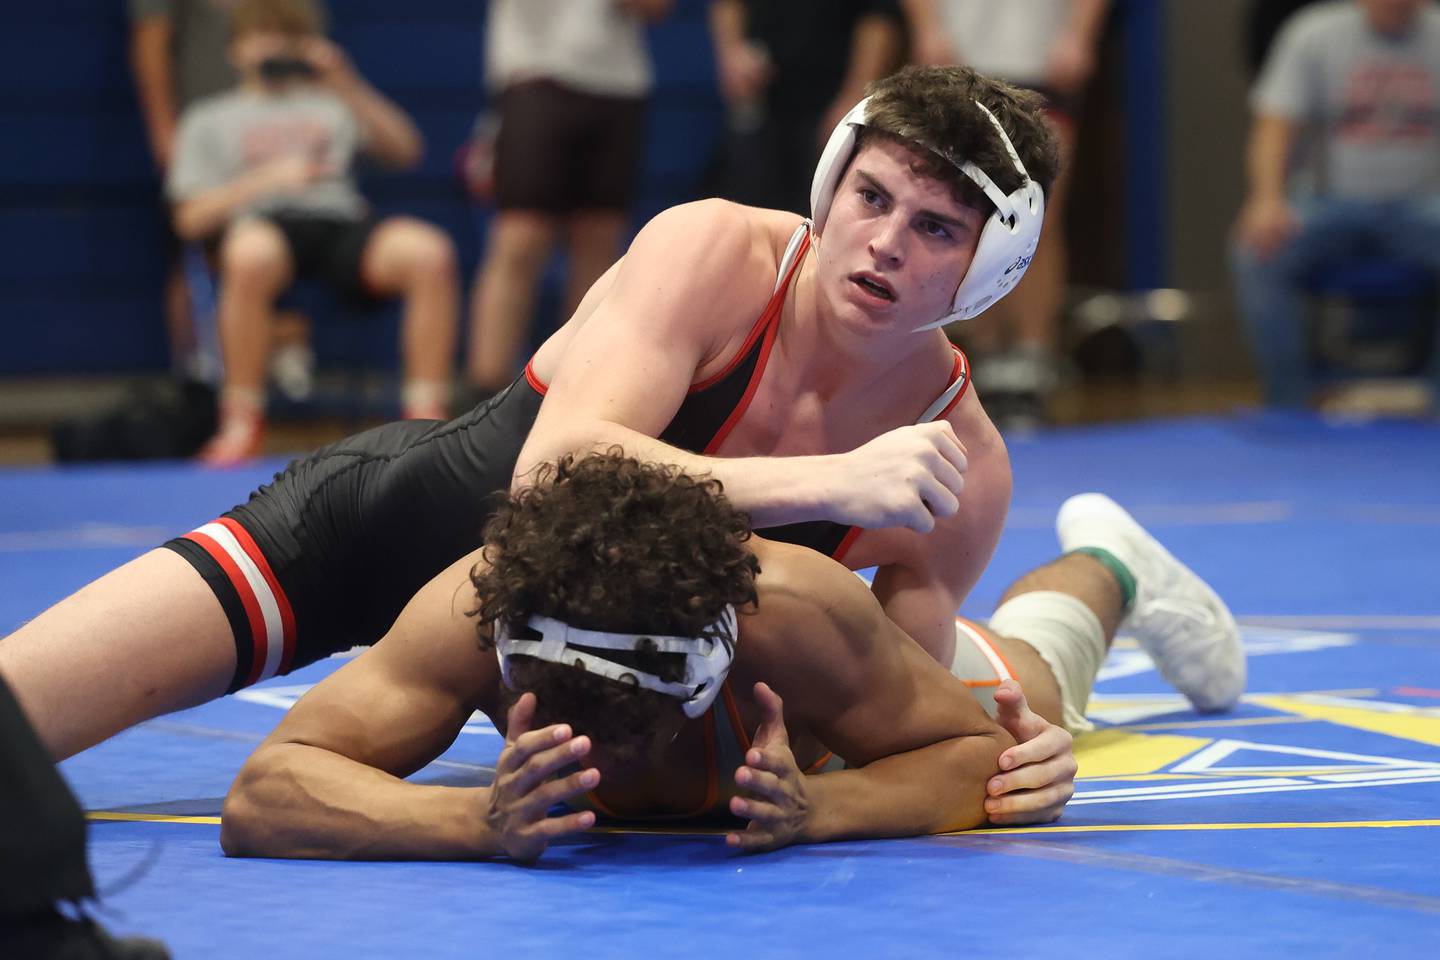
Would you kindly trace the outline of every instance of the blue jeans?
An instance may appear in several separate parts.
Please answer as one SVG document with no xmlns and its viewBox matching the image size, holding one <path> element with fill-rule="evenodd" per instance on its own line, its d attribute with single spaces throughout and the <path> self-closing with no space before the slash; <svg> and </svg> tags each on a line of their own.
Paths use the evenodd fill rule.
<svg viewBox="0 0 1440 960">
<path fill-rule="evenodd" d="M 1294 236 L 1268 260 L 1260 259 L 1251 248 L 1232 241 L 1231 264 L 1241 316 L 1263 378 L 1267 404 L 1296 408 L 1306 404 L 1313 386 L 1305 316 L 1307 280 L 1325 266 L 1360 259 L 1387 259 L 1420 264 L 1440 274 L 1440 194 L 1385 202 L 1308 198 L 1293 204 L 1299 224 Z M 1440 386 L 1440 351 L 1431 367 L 1438 372 L 1433 380 Z"/>
</svg>

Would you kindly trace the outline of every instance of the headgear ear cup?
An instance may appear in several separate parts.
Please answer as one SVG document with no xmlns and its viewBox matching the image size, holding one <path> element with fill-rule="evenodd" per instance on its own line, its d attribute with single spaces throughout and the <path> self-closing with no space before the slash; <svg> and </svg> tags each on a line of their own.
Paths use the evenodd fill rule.
<svg viewBox="0 0 1440 960">
<path fill-rule="evenodd" d="M 977 315 L 1013 289 L 1033 259 L 1044 218 L 1044 190 L 1029 176 L 1005 130 L 993 113 L 978 101 L 973 101 L 995 128 L 1022 182 L 1011 194 L 1004 194 L 987 174 L 969 161 L 959 161 L 944 150 L 933 151 L 950 161 L 984 192 L 996 208 L 984 225 L 971 263 L 955 294 L 950 312 L 914 329 L 919 332 Z M 822 232 L 842 176 L 857 142 L 856 128 L 865 125 L 868 96 L 848 112 L 832 133 L 818 163 L 811 189 L 812 220 L 816 234 Z"/>
<path fill-rule="evenodd" d="M 863 99 L 842 118 L 830 136 L 820 158 L 812 182 L 811 195 L 812 221 L 814 230 L 817 234 L 822 231 L 842 175 L 853 153 L 857 141 L 856 127 L 865 125 L 865 112 L 869 101 L 868 97 Z"/>
</svg>

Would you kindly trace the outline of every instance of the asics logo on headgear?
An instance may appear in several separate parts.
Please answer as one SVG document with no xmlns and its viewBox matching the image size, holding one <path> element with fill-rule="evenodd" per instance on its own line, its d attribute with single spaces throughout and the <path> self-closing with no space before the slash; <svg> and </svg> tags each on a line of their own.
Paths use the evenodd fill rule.
<svg viewBox="0 0 1440 960">
<path fill-rule="evenodd" d="M 1017 257 L 1004 271 L 1004 275 L 1008 275 L 1016 271 L 1025 269 L 1033 259 L 1033 255 Z"/>
</svg>

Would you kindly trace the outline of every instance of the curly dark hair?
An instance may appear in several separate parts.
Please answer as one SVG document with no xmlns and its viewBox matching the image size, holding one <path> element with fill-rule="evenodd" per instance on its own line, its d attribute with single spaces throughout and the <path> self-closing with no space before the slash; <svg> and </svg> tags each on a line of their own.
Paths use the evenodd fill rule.
<svg viewBox="0 0 1440 960">
<path fill-rule="evenodd" d="M 719 480 L 689 476 L 677 467 L 638 461 L 614 446 L 608 451 L 541 465 L 532 485 L 504 499 L 486 526 L 483 561 L 472 570 L 482 649 L 492 645 L 487 628 L 502 621 L 523 636 L 530 616 L 547 616 L 584 629 L 682 636 L 706 636 L 731 644 L 736 638 L 716 635 L 713 626 L 728 605 L 752 609 L 757 599 L 755 580 L 760 565 L 745 543 L 751 535 L 750 517 L 730 504 Z M 538 699 L 536 726 L 563 721 L 613 750 L 635 747 L 663 711 L 677 709 L 676 699 L 588 673 L 578 665 L 553 664 L 520 655 L 511 659 L 512 697 L 529 689 Z M 598 656 L 673 680 L 684 680 L 684 656 L 641 649 L 631 656 L 619 651 L 594 651 Z"/>
<path fill-rule="evenodd" d="M 1058 139 L 1044 113 L 1043 96 L 985 76 L 967 67 L 907 67 L 869 85 L 866 125 L 859 130 L 857 148 L 876 138 L 899 142 L 918 152 L 913 171 L 948 183 L 957 201 L 988 214 L 994 205 L 954 164 L 970 160 L 990 177 L 1003 192 L 1011 193 L 1022 181 L 994 127 L 974 103 L 980 101 L 1000 121 L 1030 177 L 1048 193 L 1060 167 Z"/>
</svg>

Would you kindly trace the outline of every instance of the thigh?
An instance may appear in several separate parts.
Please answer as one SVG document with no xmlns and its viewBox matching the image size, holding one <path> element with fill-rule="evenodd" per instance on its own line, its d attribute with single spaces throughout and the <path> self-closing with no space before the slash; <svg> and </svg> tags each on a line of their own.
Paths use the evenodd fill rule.
<svg viewBox="0 0 1440 960">
<path fill-rule="evenodd" d="M 961 629 L 957 631 L 957 647 L 967 639 L 976 644 L 983 642 L 988 645 L 1010 676 L 1019 682 L 1031 709 L 1052 724 L 1063 725 L 1063 711 L 1059 684 L 1049 666 L 1034 648 L 1017 639 L 999 635 L 984 625 L 965 618 L 956 618 Z M 982 648 L 979 653 L 989 659 L 988 655 Z M 993 708 L 987 705 L 987 710 L 993 713 Z M 993 705 L 993 691 L 989 701 Z"/>
<path fill-rule="evenodd" d="M 1375 219 L 1368 205 L 1326 198 L 1310 198 L 1294 204 L 1298 228 L 1275 258 L 1275 265 L 1289 276 L 1299 280 L 1315 270 L 1341 260 L 1346 260 L 1371 253 Z"/>
<path fill-rule="evenodd" d="M 581 163 L 575 174 L 580 185 L 575 198 L 578 210 L 627 211 L 634 197 L 640 173 L 644 144 L 645 100 L 638 98 L 598 97 L 579 95 L 584 98 L 576 105 L 587 115 L 583 118 L 589 133 L 582 149 L 575 152 Z"/>
<path fill-rule="evenodd" d="M 210 700 L 225 693 L 233 671 L 234 649 L 229 624 L 217 598 L 197 572 L 171 551 L 157 549 L 146 553 L 93 582 L 48 609 L 0 641 L 0 667 L 48 749 L 57 757 L 69 756 L 149 718 Z"/>
<path fill-rule="evenodd" d="M 1433 268 L 1440 268 L 1440 195 L 1423 195 L 1395 203 L 1384 215 L 1383 229 L 1377 231 L 1377 245 L 1382 253 L 1395 259 L 1424 264 Z"/>
<path fill-rule="evenodd" d="M 573 130 L 572 114 L 564 91 L 547 80 L 510 85 L 503 93 L 495 149 L 495 200 L 498 209 L 536 210 L 554 214 L 564 213 L 573 208 L 569 170 L 569 137 Z"/>
</svg>

